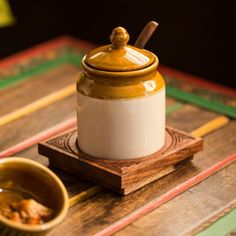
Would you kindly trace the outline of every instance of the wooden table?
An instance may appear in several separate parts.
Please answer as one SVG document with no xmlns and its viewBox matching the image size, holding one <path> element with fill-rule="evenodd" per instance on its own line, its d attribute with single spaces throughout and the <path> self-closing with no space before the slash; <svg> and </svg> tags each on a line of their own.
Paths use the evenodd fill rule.
<svg viewBox="0 0 236 236">
<path fill-rule="evenodd" d="M 230 121 L 223 127 L 212 132 L 204 137 L 204 150 L 195 156 L 194 160 L 183 165 L 176 171 L 124 197 L 102 188 L 95 194 L 70 208 L 68 215 L 61 225 L 51 231 L 46 235 L 109 235 L 113 233 L 117 235 L 189 235 L 201 232 L 210 232 L 208 226 L 217 229 L 219 222 L 226 219 L 222 230 L 228 233 L 236 226 L 227 221 L 228 212 L 233 214 L 236 203 L 236 121 L 234 120 L 236 111 L 236 91 L 224 88 L 160 66 L 160 70 L 164 75 L 169 85 L 167 104 L 169 111 L 167 115 L 167 124 L 185 131 L 189 132 L 222 115 L 217 112 L 222 112 L 230 117 Z M 0 157 L 5 157 L 9 155 L 29 158 L 47 165 L 47 159 L 38 154 L 36 142 L 44 140 L 57 133 L 75 126 L 75 94 L 72 88 L 66 93 L 60 90 L 75 82 L 81 69 L 80 61 L 85 52 L 94 46 L 87 43 L 67 37 L 61 37 L 5 59 L 0 64 L 0 121 L 5 114 L 5 120 L 0 127 Z M 54 170 L 65 184 L 71 198 L 95 185 L 94 184 L 59 170 Z M 18 119 L 14 118 L 22 107 L 26 110 L 30 110 L 26 115 L 18 114 Z M 58 92 L 63 95 L 54 102 L 52 98 Z M 202 98 L 213 102 L 209 104 L 201 100 Z M 66 125 L 59 126 L 65 123 L 68 119 L 72 119 Z M 219 105 L 223 102 L 228 106 Z M 41 108 L 37 104 L 44 104 Z M 188 96 L 180 91 L 190 94 Z M 46 97 L 46 102 L 41 99 Z M 27 107 L 30 103 L 32 108 Z M 177 83 L 179 78 L 181 82 Z"/>
</svg>

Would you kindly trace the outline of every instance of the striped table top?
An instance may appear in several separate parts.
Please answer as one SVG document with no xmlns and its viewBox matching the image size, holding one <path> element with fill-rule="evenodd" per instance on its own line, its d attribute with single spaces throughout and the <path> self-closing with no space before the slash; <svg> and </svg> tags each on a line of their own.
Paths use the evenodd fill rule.
<svg viewBox="0 0 236 236">
<path fill-rule="evenodd" d="M 104 188 L 59 170 L 53 170 L 63 181 L 68 191 L 70 198 L 70 209 L 68 215 L 62 224 L 51 231 L 46 235 L 109 235 L 113 234 L 122 235 L 217 235 L 225 235 L 236 230 L 236 216 L 235 212 L 236 200 L 236 120 L 236 91 L 160 65 L 159 69 L 167 83 L 167 124 L 193 134 L 204 138 L 204 150 L 195 156 L 193 160 L 172 173 L 126 196 L 122 197 Z M 32 159 L 43 164 L 48 165 L 46 158 L 37 153 L 37 143 L 76 127 L 75 106 L 75 83 L 78 75 L 81 71 L 80 63 L 84 54 L 96 46 L 86 42 L 69 37 L 63 36 L 14 55 L 0 61 L 0 158 L 15 156 Z"/>
</svg>

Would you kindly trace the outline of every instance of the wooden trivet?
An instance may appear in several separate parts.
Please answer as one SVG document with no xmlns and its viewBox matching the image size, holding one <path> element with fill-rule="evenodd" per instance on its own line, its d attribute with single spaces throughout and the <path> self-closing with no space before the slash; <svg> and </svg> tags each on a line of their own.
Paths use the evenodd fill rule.
<svg viewBox="0 0 236 236">
<path fill-rule="evenodd" d="M 59 136 L 53 138 L 43 143 L 38 143 L 38 149 L 39 153 L 47 157 L 48 157 L 50 165 L 79 176 L 86 179 L 104 186 L 113 190 L 123 195 L 125 195 L 147 184 L 172 172 L 179 166 L 176 164 L 192 157 L 196 153 L 203 149 L 203 140 L 200 138 L 196 138 L 189 134 L 170 127 L 166 127 L 166 139 L 165 144 L 161 151 L 147 157 L 129 160 L 111 160 L 94 158 L 85 154 L 78 149 L 76 144 L 77 130 L 75 129 L 69 131 Z"/>
</svg>

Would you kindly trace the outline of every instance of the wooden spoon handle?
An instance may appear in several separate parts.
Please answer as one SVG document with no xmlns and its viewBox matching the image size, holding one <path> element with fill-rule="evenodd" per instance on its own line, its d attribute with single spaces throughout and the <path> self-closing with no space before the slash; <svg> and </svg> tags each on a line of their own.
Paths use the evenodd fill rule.
<svg viewBox="0 0 236 236">
<path fill-rule="evenodd" d="M 139 48 L 143 48 L 146 44 L 149 39 L 152 35 L 153 33 L 156 29 L 158 25 L 158 23 L 154 21 L 149 21 L 151 22 L 147 23 L 143 30 L 138 37 L 136 41 L 134 46 Z"/>
</svg>

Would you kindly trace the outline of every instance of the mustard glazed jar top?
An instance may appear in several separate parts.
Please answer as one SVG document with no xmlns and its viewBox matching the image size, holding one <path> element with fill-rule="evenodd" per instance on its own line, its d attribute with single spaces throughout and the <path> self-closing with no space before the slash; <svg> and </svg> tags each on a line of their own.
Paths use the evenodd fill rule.
<svg viewBox="0 0 236 236">
<path fill-rule="evenodd" d="M 109 99 L 130 98 L 143 96 L 155 93 L 164 87 L 164 81 L 161 75 L 156 71 L 158 64 L 158 59 L 156 55 L 146 50 L 137 48 L 127 44 L 129 40 L 129 33 L 122 27 L 117 27 L 112 32 L 110 36 L 111 44 L 100 47 L 88 53 L 82 60 L 82 65 L 85 71 L 85 74 L 81 76 L 80 80 L 77 86 L 79 92 L 85 95 L 98 98 Z"/>
<path fill-rule="evenodd" d="M 81 151 L 96 158 L 117 159 L 115 160 L 139 158 L 148 156 L 160 150 L 164 144 L 165 140 L 165 85 L 164 80 L 160 73 L 157 71 L 158 59 L 156 55 L 149 51 L 128 45 L 129 35 L 127 31 L 121 27 L 117 27 L 112 32 L 110 36 L 111 44 L 99 47 L 87 54 L 82 60 L 83 72 L 80 76 L 77 83 L 77 102 L 78 134 L 77 143 Z"/>
<path fill-rule="evenodd" d="M 139 49 L 127 44 L 129 40 L 129 35 L 125 29 L 121 27 L 118 27 L 113 30 L 110 37 L 111 45 L 106 45 L 98 48 L 89 53 L 88 54 L 85 59 L 86 64 L 92 67 L 100 70 L 111 71 L 115 71 L 119 72 L 130 71 L 141 69 L 146 67 L 153 63 L 154 59 L 153 54 L 145 50 Z"/>
</svg>

